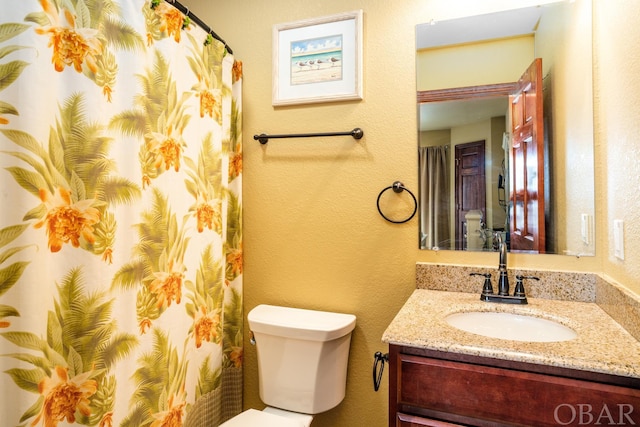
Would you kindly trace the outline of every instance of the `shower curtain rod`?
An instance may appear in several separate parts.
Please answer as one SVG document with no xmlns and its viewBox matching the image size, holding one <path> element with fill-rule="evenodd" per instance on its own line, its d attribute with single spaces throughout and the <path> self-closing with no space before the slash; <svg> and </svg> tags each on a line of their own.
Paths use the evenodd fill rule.
<svg viewBox="0 0 640 427">
<path fill-rule="evenodd" d="M 233 54 L 231 47 L 219 36 L 207 25 L 199 18 L 189 10 L 189 8 L 183 5 L 179 2 L 175 0 L 165 0 L 183 13 L 199 26 L 214 37 L 215 39 L 224 44 L 225 47 L 229 54 Z"/>
</svg>

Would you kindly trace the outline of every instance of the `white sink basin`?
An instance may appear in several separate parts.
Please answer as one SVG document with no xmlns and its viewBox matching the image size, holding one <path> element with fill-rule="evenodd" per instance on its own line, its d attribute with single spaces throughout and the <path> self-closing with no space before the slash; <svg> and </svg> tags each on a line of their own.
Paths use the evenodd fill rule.
<svg viewBox="0 0 640 427">
<path fill-rule="evenodd" d="M 570 328 L 554 321 L 534 316 L 500 312 L 481 312 L 465 312 L 448 315 L 444 320 L 450 325 L 464 331 L 488 337 L 510 340 L 530 342 L 554 342 L 571 340 L 578 335 Z"/>
</svg>

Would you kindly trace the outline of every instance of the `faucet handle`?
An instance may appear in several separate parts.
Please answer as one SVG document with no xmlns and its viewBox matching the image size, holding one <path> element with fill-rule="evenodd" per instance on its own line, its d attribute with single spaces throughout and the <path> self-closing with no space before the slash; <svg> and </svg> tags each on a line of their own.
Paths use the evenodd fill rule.
<svg viewBox="0 0 640 427">
<path fill-rule="evenodd" d="M 539 278 L 534 276 L 530 276 L 516 275 L 516 283 L 514 291 L 514 296 L 519 297 L 525 297 L 525 291 L 523 283 L 524 278 L 525 279 L 540 280 Z"/>
<path fill-rule="evenodd" d="M 485 277 L 482 292 L 483 295 L 493 294 L 493 290 L 491 282 L 491 274 L 489 273 L 470 273 L 470 276 L 481 276 Z"/>
</svg>

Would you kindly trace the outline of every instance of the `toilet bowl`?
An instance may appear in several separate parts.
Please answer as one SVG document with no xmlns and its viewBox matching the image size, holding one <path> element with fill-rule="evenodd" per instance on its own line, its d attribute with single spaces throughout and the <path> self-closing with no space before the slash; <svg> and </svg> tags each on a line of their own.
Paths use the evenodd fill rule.
<svg viewBox="0 0 640 427">
<path fill-rule="evenodd" d="M 268 305 L 260 305 L 249 311 L 248 320 L 255 342 L 257 352 L 260 399 L 268 406 L 262 411 L 249 409 L 222 424 L 220 427 L 309 427 L 315 414 L 332 409 L 342 401 L 345 395 L 347 369 L 351 335 L 355 325 L 355 315 L 347 314 Z"/>
</svg>

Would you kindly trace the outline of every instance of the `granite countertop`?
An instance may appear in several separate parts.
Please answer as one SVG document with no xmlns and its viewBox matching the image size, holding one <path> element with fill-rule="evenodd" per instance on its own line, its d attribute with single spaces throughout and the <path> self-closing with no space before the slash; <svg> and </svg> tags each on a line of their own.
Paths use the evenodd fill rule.
<svg viewBox="0 0 640 427">
<path fill-rule="evenodd" d="M 386 343 L 449 352 L 561 367 L 631 377 L 640 378 L 640 343 L 595 303 L 528 298 L 528 305 L 517 305 L 481 302 L 478 293 L 452 292 L 436 290 L 416 289 L 384 332 L 382 340 Z M 460 330 L 446 323 L 445 318 L 449 314 L 467 311 L 497 311 L 537 316 L 553 320 L 571 328 L 577 333 L 577 337 L 569 341 L 557 342 L 524 342 L 485 337 Z"/>
</svg>

